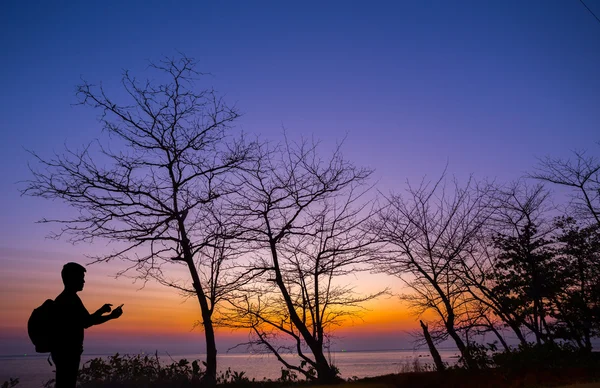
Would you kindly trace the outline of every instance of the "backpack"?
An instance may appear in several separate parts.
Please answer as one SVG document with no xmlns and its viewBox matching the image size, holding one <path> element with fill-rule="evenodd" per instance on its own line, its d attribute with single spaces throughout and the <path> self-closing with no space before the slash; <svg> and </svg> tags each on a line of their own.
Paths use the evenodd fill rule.
<svg viewBox="0 0 600 388">
<path fill-rule="evenodd" d="M 53 317 L 54 301 L 48 298 L 42 305 L 34 309 L 28 321 L 28 334 L 35 347 L 36 352 L 41 353 L 46 353 L 51 351 L 51 345 L 54 328 Z"/>
</svg>

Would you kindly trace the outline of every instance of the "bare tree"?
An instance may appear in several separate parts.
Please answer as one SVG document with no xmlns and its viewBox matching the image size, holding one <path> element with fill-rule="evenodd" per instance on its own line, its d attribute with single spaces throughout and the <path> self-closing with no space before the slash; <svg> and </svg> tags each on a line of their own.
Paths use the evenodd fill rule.
<svg viewBox="0 0 600 388">
<path fill-rule="evenodd" d="M 566 159 L 546 157 L 540 160 L 539 166 L 531 176 L 536 179 L 571 188 L 575 191 L 571 195 L 571 216 L 583 219 L 591 220 L 600 226 L 600 160 L 594 156 L 589 156 L 584 152 L 573 152 L 575 159 Z"/>
<path fill-rule="evenodd" d="M 220 282 L 222 273 L 227 269 L 226 258 L 221 254 L 232 230 L 223 220 L 215 206 L 217 199 L 229 194 L 231 172 L 240 167 L 248 158 L 251 148 L 229 134 L 229 129 L 238 116 L 237 110 L 226 105 L 213 89 L 197 90 L 195 84 L 202 75 L 196 71 L 193 59 L 183 56 L 176 59 L 166 59 L 150 66 L 164 82 L 138 80 L 126 71 L 121 79 L 127 101 L 118 102 L 109 97 L 103 88 L 85 82 L 77 88 L 81 104 L 102 111 L 100 121 L 108 137 L 91 143 L 81 151 L 68 150 L 52 158 L 43 158 L 33 153 L 39 163 L 37 169 L 32 168 L 33 178 L 29 180 L 23 194 L 61 200 L 76 209 L 75 217 L 62 219 L 43 219 L 42 222 L 56 222 L 62 226 L 56 237 L 67 235 L 74 241 L 92 242 L 99 238 L 119 243 L 120 248 L 109 254 L 95 258 L 96 263 L 118 258 L 131 262 L 129 269 L 138 271 L 138 276 L 146 280 L 154 278 L 163 283 L 194 294 L 199 302 L 206 342 L 207 352 L 205 381 L 210 384 L 215 383 L 217 355 L 212 317 L 216 304 L 231 285 L 229 281 Z M 167 264 L 178 264 L 189 270 L 191 286 L 170 281 L 163 269 Z"/>
<path fill-rule="evenodd" d="M 429 349 L 435 364 L 437 371 L 444 371 L 446 368 L 431 336 L 429 330 L 428 325 L 421 320 L 420 319 L 420 323 L 423 333 L 423 337 Z"/>
<path fill-rule="evenodd" d="M 385 205 L 370 225 L 369 230 L 377 236 L 386 248 L 386 254 L 380 256 L 375 269 L 400 278 L 408 286 L 410 293 L 403 296 L 419 314 L 429 310 L 434 312 L 460 351 L 467 367 L 474 369 L 478 367 L 471 356 L 467 345 L 459 333 L 458 317 L 465 311 L 466 306 L 465 291 L 455 269 L 475 247 L 474 241 L 489 216 L 489 208 L 485 196 L 478 192 L 476 185 L 471 181 L 464 187 L 460 187 L 456 182 L 449 188 L 443 175 L 438 181 L 432 183 L 424 181 L 416 188 L 409 184 L 406 196 L 391 194 L 385 198 Z"/>
<path fill-rule="evenodd" d="M 223 321 L 235 327 L 246 327 L 252 332 L 249 344 L 272 352 L 288 368 L 298 372 L 308 379 L 330 382 L 336 378 L 337 372 L 326 357 L 329 335 L 332 329 L 360 309 L 360 304 L 379 295 L 360 295 L 352 292 L 352 287 L 341 284 L 352 273 L 366 269 L 362 265 L 369 256 L 372 240 L 362 232 L 361 227 L 370 214 L 369 202 L 362 199 L 369 188 L 366 184 L 371 171 L 357 168 L 342 158 L 339 147 L 329 159 L 320 159 L 316 144 L 307 142 L 293 143 L 286 138 L 285 144 L 274 148 L 264 147 L 255 165 L 239 177 L 244 181 L 231 203 L 231 215 L 245 231 L 242 239 L 256 251 L 251 267 L 261 274 L 260 281 L 252 284 L 232 302 L 231 316 L 223 316 Z M 283 355 L 291 350 L 298 355 L 299 363 L 288 362 Z"/>
<path fill-rule="evenodd" d="M 505 323 L 499 319 L 498 315 L 495 314 L 494 310 L 487 305 L 476 298 L 472 298 L 469 292 L 465 291 L 464 297 L 466 298 L 465 306 L 462 312 L 458 317 L 457 321 L 458 331 L 464 333 L 467 344 L 473 345 L 477 342 L 472 340 L 474 336 L 477 339 L 491 332 L 498 340 L 505 350 L 509 347 L 504 337 L 500 332 L 501 328 Z"/>
</svg>

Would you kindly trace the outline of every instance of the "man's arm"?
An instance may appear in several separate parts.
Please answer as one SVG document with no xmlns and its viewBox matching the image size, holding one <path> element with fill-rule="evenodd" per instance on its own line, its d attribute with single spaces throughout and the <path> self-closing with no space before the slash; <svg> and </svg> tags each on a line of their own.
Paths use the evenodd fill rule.
<svg viewBox="0 0 600 388">
<path fill-rule="evenodd" d="M 90 325 L 89 326 L 101 324 L 106 322 L 109 320 L 113 319 L 110 314 L 106 315 L 98 315 L 95 313 L 90 316 Z"/>
<path fill-rule="evenodd" d="M 89 327 L 93 325 L 98 325 L 119 317 L 122 315 L 122 310 L 120 306 L 111 312 L 111 304 L 106 304 L 102 306 L 102 307 L 92 314 L 90 314 L 88 321 L 85 327 Z M 102 314 L 109 312 L 111 314 L 104 315 Z"/>
</svg>

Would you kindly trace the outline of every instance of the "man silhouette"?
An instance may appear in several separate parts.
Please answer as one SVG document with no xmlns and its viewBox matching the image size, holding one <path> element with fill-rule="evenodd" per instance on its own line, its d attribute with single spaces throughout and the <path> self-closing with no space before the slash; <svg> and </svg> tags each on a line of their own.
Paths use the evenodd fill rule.
<svg viewBox="0 0 600 388">
<path fill-rule="evenodd" d="M 56 388 L 76 388 L 77 375 L 79 370 L 80 358 L 83 351 L 84 329 L 93 325 L 97 325 L 122 316 L 121 306 L 111 311 L 111 304 L 106 304 L 94 313 L 90 314 L 83 304 L 77 293 L 83 289 L 86 269 L 79 264 L 71 262 L 64 265 L 61 274 L 64 286 L 64 291 L 58 295 L 54 302 L 54 336 L 51 347 L 51 355 L 56 367 Z"/>
</svg>

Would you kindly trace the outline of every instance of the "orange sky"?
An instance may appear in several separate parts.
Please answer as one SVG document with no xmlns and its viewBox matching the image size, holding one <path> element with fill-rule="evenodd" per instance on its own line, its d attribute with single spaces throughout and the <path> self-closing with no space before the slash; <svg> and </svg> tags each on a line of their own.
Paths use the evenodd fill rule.
<svg viewBox="0 0 600 388">
<path fill-rule="evenodd" d="M 113 274 L 124 267 L 124 263 L 117 261 L 113 263 L 88 266 L 85 288 L 79 295 L 90 312 L 96 311 L 103 303 L 124 304 L 124 314 L 121 318 L 86 330 L 86 349 L 110 350 L 126 343 L 130 348 L 159 347 L 172 348 L 170 352 L 176 352 L 178 347 L 193 344 L 192 349 L 203 349 L 203 333 L 198 329 L 193 330 L 194 323 L 199 317 L 199 307 L 195 299 L 186 300 L 174 290 L 154 283 L 147 283 L 143 289 L 140 283 L 134 284 L 127 278 L 114 279 Z M 87 259 L 73 253 L 89 247 L 82 246 L 73 248 L 70 254 L 44 253 L 34 250 L 0 249 L 0 262 L 4 263 L 0 277 L 0 308 L 4 316 L 0 323 L 0 354 L 31 353 L 34 349 L 27 339 L 26 324 L 31 311 L 46 299 L 55 297 L 63 290 L 59 272 L 66 261 L 86 263 Z M 396 296 L 369 302 L 363 317 L 336 330 L 336 343 L 339 348 L 355 349 L 364 347 L 385 349 L 410 346 L 405 331 L 417 328 L 415 319 L 403 306 Z M 382 287 L 398 285 L 398 280 L 389 277 L 364 273 L 352 280 L 359 292 L 372 292 Z M 233 332 L 229 329 L 217 329 L 217 340 L 221 349 L 226 349 L 247 339 L 247 332 Z"/>
</svg>

